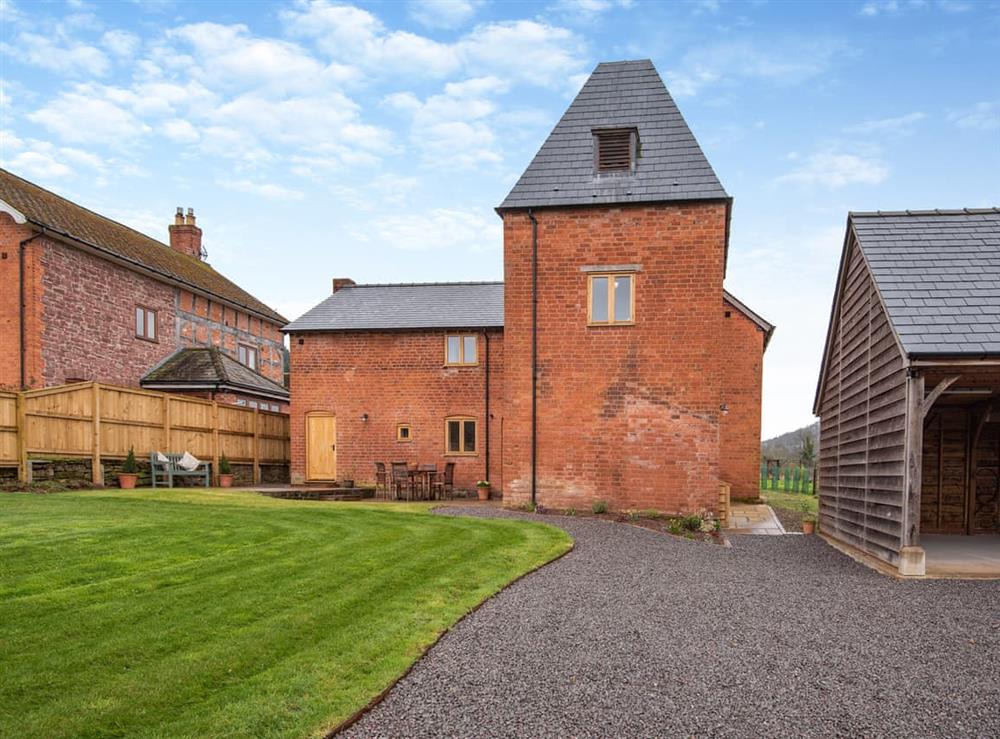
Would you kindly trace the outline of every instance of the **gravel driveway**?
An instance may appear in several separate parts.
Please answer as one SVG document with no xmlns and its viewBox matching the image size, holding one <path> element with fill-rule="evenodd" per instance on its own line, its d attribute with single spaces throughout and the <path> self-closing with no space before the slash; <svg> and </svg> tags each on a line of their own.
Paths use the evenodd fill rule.
<svg viewBox="0 0 1000 739">
<path fill-rule="evenodd" d="M 583 519 L 544 517 L 544 521 L 565 528 L 576 540 L 576 549 L 560 560 L 519 581 L 456 626 L 379 705 L 340 736 L 422 737 L 771 736 L 1000 736 L 1000 582 L 941 581 L 900 582 L 875 573 L 845 557 L 815 537 L 734 537 L 733 548 L 682 540 L 630 526 Z M 493 510 L 486 515 L 517 515 Z"/>
</svg>

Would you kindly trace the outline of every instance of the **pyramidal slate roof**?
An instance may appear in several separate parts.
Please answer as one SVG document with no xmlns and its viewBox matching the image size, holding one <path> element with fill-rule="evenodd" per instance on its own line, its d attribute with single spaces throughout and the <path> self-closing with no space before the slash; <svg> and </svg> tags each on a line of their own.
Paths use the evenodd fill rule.
<svg viewBox="0 0 1000 739">
<path fill-rule="evenodd" d="M 650 60 L 602 63 L 598 65 L 498 210 L 533 207 L 665 201 L 729 199 L 727 194 Z M 635 128 L 638 132 L 640 151 L 634 174 L 596 174 L 594 164 L 594 129 Z"/>
<path fill-rule="evenodd" d="M 889 318 L 907 355 L 1000 354 L 1000 208 L 981 209 L 850 213 L 849 221 L 887 310 Z"/>
<path fill-rule="evenodd" d="M 289 393 L 286 388 L 240 363 L 216 347 L 194 347 L 179 350 L 148 372 L 140 381 L 142 388 L 181 389 L 233 390 L 288 401 Z"/>
<path fill-rule="evenodd" d="M 504 322 L 504 288 L 502 282 L 468 282 L 462 283 L 384 284 L 365 284 L 343 287 L 284 328 L 285 332 L 450 328 L 485 328 L 502 327 Z"/>
</svg>

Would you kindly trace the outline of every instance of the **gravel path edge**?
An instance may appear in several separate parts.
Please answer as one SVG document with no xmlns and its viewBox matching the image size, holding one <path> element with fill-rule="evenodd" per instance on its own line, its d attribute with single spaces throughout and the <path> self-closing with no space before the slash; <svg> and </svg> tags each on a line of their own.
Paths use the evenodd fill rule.
<svg viewBox="0 0 1000 739">
<path fill-rule="evenodd" d="M 570 546 L 564 551 L 551 559 L 536 566 L 518 576 L 465 612 L 448 627 L 444 629 L 423 649 L 404 671 L 395 678 L 365 705 L 326 733 L 323 739 L 330 739 L 354 725 L 383 701 L 399 682 L 405 679 L 412 671 L 443 638 L 485 605 L 525 578 L 557 562 L 572 552 L 576 546 L 576 540 L 564 529 L 552 526 L 570 535 Z M 447 506 L 432 509 L 432 513 L 439 515 L 439 511 Z"/>
</svg>

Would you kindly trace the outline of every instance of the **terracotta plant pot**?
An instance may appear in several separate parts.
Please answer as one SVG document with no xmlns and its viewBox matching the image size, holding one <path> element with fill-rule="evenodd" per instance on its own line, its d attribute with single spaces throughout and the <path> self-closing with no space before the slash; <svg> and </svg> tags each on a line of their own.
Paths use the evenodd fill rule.
<svg viewBox="0 0 1000 739">
<path fill-rule="evenodd" d="M 219 486 L 222 488 L 229 488 L 232 486 L 233 476 L 232 474 L 227 474 L 219 473 Z"/>
<path fill-rule="evenodd" d="M 133 473 L 119 473 L 118 475 L 119 485 L 121 489 L 134 489 L 137 483 L 138 475 Z"/>
<path fill-rule="evenodd" d="M 802 522 L 802 530 L 803 534 L 813 534 L 815 530 L 815 522 L 806 520 Z"/>
<path fill-rule="evenodd" d="M 490 488 L 487 486 L 477 486 L 478 498 L 481 501 L 487 501 L 489 498 Z"/>
</svg>

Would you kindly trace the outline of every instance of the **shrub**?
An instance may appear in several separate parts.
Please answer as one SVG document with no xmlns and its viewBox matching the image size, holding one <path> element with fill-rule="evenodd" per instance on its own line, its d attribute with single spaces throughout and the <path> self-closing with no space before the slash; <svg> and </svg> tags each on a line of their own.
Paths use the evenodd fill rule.
<svg viewBox="0 0 1000 739">
<path fill-rule="evenodd" d="M 658 511 L 654 509 L 647 509 L 640 512 L 641 517 L 649 519 L 658 519 L 663 518 L 663 514 Z"/>
<path fill-rule="evenodd" d="M 126 474 L 137 474 L 139 470 L 138 467 L 134 452 L 134 448 L 130 446 L 129 451 L 122 465 L 121 471 Z"/>
<path fill-rule="evenodd" d="M 228 459 L 224 453 L 220 458 L 219 463 L 219 473 L 229 475 L 227 474 L 232 474 L 231 469 L 231 465 Z"/>
<path fill-rule="evenodd" d="M 608 512 L 608 505 L 607 501 L 603 500 L 596 500 L 592 505 L 592 512 L 595 514 L 600 514 Z"/>
<path fill-rule="evenodd" d="M 573 517 L 577 515 L 577 511 L 576 509 L 571 507 L 565 510 L 565 515 L 568 516 Z"/>
<path fill-rule="evenodd" d="M 639 519 L 641 514 L 638 510 L 627 510 L 626 513 L 627 519 L 630 521 L 635 521 Z"/>
<path fill-rule="evenodd" d="M 535 512 L 536 508 L 536 504 L 531 502 L 527 502 L 520 506 L 520 510 L 527 512 Z"/>
<path fill-rule="evenodd" d="M 667 523 L 667 530 L 672 534 L 676 535 L 680 535 L 685 532 L 680 518 L 670 518 Z"/>
<path fill-rule="evenodd" d="M 696 514 L 692 514 L 681 517 L 680 522 L 682 528 L 688 531 L 699 531 L 702 525 L 702 517 Z"/>
</svg>

